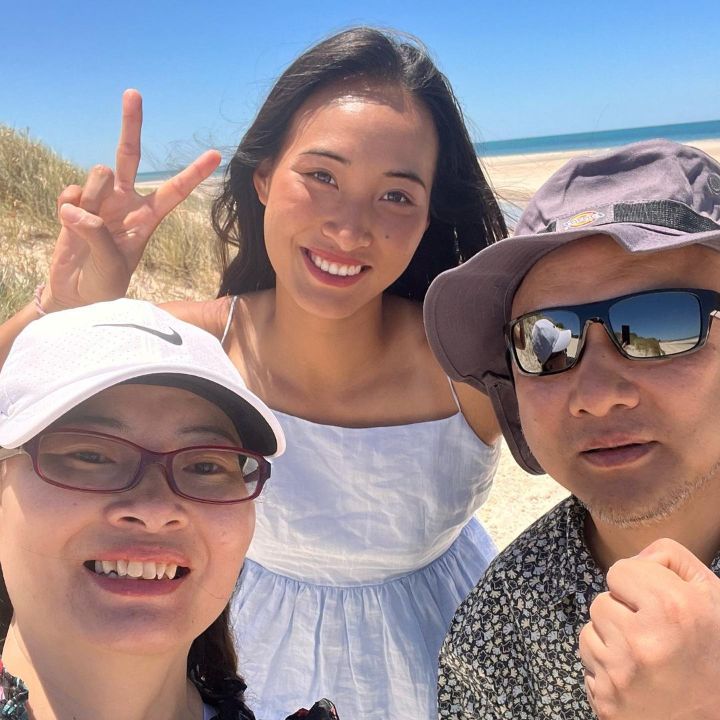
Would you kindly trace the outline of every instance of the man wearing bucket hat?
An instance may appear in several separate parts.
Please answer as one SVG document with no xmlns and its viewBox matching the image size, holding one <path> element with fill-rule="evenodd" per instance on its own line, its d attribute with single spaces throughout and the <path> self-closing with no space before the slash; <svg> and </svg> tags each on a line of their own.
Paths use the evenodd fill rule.
<svg viewBox="0 0 720 720">
<path fill-rule="evenodd" d="M 425 305 L 426 328 L 433 349 L 450 378 L 465 381 L 489 395 L 514 458 L 530 473 L 547 472 L 572 493 L 503 551 L 456 614 L 440 657 L 439 708 L 441 718 L 592 718 L 683 718 L 719 718 L 720 686 L 716 677 L 720 651 L 720 438 L 720 324 L 712 320 L 720 315 L 720 164 L 693 148 L 657 139 L 570 161 L 538 191 L 521 218 L 514 237 L 489 247 L 458 268 L 440 275 L 430 288 Z"/>
</svg>

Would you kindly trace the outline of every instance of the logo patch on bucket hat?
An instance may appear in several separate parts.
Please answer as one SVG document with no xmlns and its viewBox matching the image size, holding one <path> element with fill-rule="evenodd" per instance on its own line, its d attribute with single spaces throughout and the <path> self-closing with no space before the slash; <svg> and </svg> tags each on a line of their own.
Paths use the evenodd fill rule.
<svg viewBox="0 0 720 720">
<path fill-rule="evenodd" d="M 586 210 L 572 216 L 563 223 L 563 228 L 566 230 L 574 229 L 586 226 L 596 222 L 604 218 L 605 214 L 597 210 Z"/>
</svg>

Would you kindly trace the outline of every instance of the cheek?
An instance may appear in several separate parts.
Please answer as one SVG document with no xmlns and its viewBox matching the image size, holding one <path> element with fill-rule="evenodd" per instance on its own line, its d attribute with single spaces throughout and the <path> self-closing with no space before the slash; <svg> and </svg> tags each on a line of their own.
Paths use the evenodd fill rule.
<svg viewBox="0 0 720 720">
<path fill-rule="evenodd" d="M 222 576 L 222 584 L 232 588 L 234 586 L 253 535 L 255 524 L 255 505 L 251 502 L 226 509 L 217 508 L 219 512 L 211 519 L 213 531 L 208 540 L 215 573 Z"/>
<path fill-rule="evenodd" d="M 718 447 L 716 429 L 720 423 L 720 348 L 707 346 L 696 353 L 676 360 L 663 376 L 653 377 L 653 386 L 662 414 L 671 419 L 677 436 L 690 439 L 697 448 L 705 446 L 709 449 Z M 702 437 L 706 437 L 707 445 L 702 441 Z"/>
<path fill-rule="evenodd" d="M 538 378 L 531 378 L 517 375 L 515 379 L 521 422 L 524 433 L 528 439 L 536 437 L 542 433 L 542 437 L 547 438 L 546 430 L 550 425 L 554 426 L 556 432 L 561 421 L 561 411 L 562 405 L 557 389 L 545 380 Z"/>
<path fill-rule="evenodd" d="M 544 469 L 558 480 L 562 474 L 562 466 L 557 465 L 563 449 L 566 445 L 563 441 L 566 431 L 566 424 L 570 419 L 566 403 L 561 400 L 561 394 L 554 384 L 541 379 L 516 375 L 515 379 L 521 424 L 525 438 L 533 454 Z"/>
</svg>

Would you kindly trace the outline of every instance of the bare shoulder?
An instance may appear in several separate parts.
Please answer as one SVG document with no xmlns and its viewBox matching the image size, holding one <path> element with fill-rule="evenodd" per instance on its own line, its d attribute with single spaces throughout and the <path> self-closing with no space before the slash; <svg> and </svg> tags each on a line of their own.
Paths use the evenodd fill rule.
<svg viewBox="0 0 720 720">
<path fill-rule="evenodd" d="M 206 330 L 219 339 L 222 336 L 231 306 L 231 298 L 227 297 L 203 301 L 174 301 L 161 304 L 161 307 L 180 319 Z"/>
</svg>

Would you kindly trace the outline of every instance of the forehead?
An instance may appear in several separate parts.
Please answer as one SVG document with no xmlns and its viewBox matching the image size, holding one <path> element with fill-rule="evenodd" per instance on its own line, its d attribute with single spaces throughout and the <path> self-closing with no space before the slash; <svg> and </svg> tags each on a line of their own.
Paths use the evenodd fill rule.
<svg viewBox="0 0 720 720">
<path fill-rule="evenodd" d="M 690 287 L 720 290 L 720 253 L 701 244 L 652 253 L 629 253 L 610 237 L 597 235 L 572 242 L 548 254 L 531 268 L 516 291 L 512 306 L 512 317 L 544 307 L 591 302 L 638 291 L 666 287 Z"/>
<path fill-rule="evenodd" d="M 437 136 L 433 119 L 425 105 L 400 86 L 372 84 L 359 77 L 348 83 L 330 85 L 311 95 L 295 113 L 286 137 L 283 150 L 298 149 L 300 144 L 321 141 L 333 143 L 333 148 L 350 156 L 353 150 L 362 150 L 361 144 L 375 141 L 390 149 L 398 147 L 397 142 L 407 143 L 415 154 L 430 144 L 429 151 L 435 151 L 437 146 Z"/>
<path fill-rule="evenodd" d="M 112 432 L 114 427 L 132 439 L 140 437 L 147 441 L 151 438 L 161 441 L 171 439 L 178 434 L 184 434 L 190 428 L 214 428 L 226 434 L 235 434 L 234 425 L 228 416 L 214 403 L 189 391 L 180 388 L 139 384 L 120 384 L 104 390 L 81 403 L 61 417 L 54 425 L 74 425 Z"/>
</svg>

